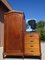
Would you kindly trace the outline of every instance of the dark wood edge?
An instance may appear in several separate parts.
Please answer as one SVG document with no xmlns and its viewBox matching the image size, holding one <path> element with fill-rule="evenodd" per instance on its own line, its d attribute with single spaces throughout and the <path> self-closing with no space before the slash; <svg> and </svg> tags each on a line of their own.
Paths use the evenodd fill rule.
<svg viewBox="0 0 45 60">
<path fill-rule="evenodd" d="M 41 59 L 41 56 L 24 56 L 24 58 L 28 58 L 35 59 Z"/>
<path fill-rule="evenodd" d="M 19 59 L 23 58 L 34 59 L 41 59 L 41 56 L 8 56 L 4 57 L 3 55 L 3 58 L 18 58 L 16 59 L 21 58 Z"/>
<path fill-rule="evenodd" d="M 12 55 L 4 57 L 4 56 L 3 54 L 3 58 L 18 58 L 16 59 L 20 58 L 20 59 L 24 57 L 22 56 L 10 56 Z"/>
</svg>

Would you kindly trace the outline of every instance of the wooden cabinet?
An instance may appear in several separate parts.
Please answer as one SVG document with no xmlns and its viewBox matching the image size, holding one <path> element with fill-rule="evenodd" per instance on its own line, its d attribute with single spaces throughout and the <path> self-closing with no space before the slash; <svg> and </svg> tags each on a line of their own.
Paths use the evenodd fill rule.
<svg viewBox="0 0 45 60">
<path fill-rule="evenodd" d="M 41 56 L 41 52 L 40 45 L 40 37 L 39 33 L 35 32 L 26 32 L 24 40 L 25 40 L 24 43 L 24 55 L 27 56 Z"/>
<path fill-rule="evenodd" d="M 14 56 L 23 56 L 24 46 L 24 34 L 26 30 L 25 29 L 25 24 L 26 26 L 25 22 L 25 18 L 24 13 L 20 12 L 7 12 L 6 14 L 5 12 L 4 19 L 4 56 L 11 56 L 9 55 Z"/>
<path fill-rule="evenodd" d="M 40 37 L 38 33 L 36 32 L 26 32 L 26 28 L 25 17 L 24 13 L 20 12 L 7 12 L 6 14 L 5 12 L 4 19 L 4 52 L 3 53 L 4 57 L 9 56 L 24 56 L 22 57 L 27 56 L 40 56 L 41 55 L 40 44 L 40 38 L 39 40 Z"/>
</svg>

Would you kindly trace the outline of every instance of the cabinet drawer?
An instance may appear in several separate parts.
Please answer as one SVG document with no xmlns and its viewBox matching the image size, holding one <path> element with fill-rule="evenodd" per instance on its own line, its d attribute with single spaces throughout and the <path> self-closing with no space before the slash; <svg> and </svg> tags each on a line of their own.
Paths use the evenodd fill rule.
<svg viewBox="0 0 45 60">
<path fill-rule="evenodd" d="M 25 47 L 25 49 L 31 49 L 29 50 L 37 48 L 39 49 L 41 47 L 37 47 L 34 46 L 30 47 Z"/>
<path fill-rule="evenodd" d="M 29 47 L 31 48 L 25 48 L 25 51 L 32 52 L 33 52 L 37 51 L 38 53 L 39 49 L 40 48 L 35 47 L 33 48 Z"/>
<path fill-rule="evenodd" d="M 25 36 L 24 39 L 26 40 L 30 39 L 28 40 L 35 40 L 35 39 L 39 40 L 39 36 L 37 39 L 37 37 L 33 37 Z"/>
<path fill-rule="evenodd" d="M 37 33 L 28 33 L 24 35 L 27 37 L 33 38 L 32 37 L 38 38 L 39 36 L 39 34 Z"/>
<path fill-rule="evenodd" d="M 35 40 L 31 39 L 27 39 L 26 38 L 25 43 L 35 43 L 33 44 L 38 43 L 39 43 L 39 39 L 33 39 Z"/>
<path fill-rule="evenodd" d="M 36 44 L 25 43 L 24 47 L 26 48 L 35 47 L 39 47 L 39 44 L 37 43 L 38 44 L 34 43 Z"/>
<path fill-rule="evenodd" d="M 33 37 L 38 38 L 39 36 L 39 34 L 32 33 L 31 32 L 30 37 Z"/>
<path fill-rule="evenodd" d="M 40 52 L 39 48 L 28 48 L 24 50 L 26 54 L 27 53 L 34 53 L 32 54 L 36 53 L 39 53 Z"/>
<path fill-rule="evenodd" d="M 30 56 L 30 55 L 35 56 L 40 56 L 40 51 L 37 49 L 32 50 L 28 49 L 29 50 L 25 50 L 25 54 L 26 54 Z"/>
</svg>

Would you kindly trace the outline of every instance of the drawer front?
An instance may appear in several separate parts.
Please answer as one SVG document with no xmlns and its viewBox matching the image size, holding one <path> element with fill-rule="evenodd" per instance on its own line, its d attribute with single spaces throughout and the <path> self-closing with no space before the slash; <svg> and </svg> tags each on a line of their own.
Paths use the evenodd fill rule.
<svg viewBox="0 0 45 60">
<path fill-rule="evenodd" d="M 33 37 L 38 38 L 39 36 L 39 34 L 32 33 L 31 35 L 30 33 L 30 37 Z"/>
<path fill-rule="evenodd" d="M 27 48 L 26 47 L 25 52 L 39 52 L 39 48 L 33 48 L 29 47 L 31 48 Z"/>
<path fill-rule="evenodd" d="M 34 48 L 31 47 L 29 48 L 25 48 L 24 50 L 25 54 L 26 56 L 26 54 L 30 56 L 30 55 L 35 56 L 40 56 L 40 52 L 39 47 L 32 47 Z"/>
<path fill-rule="evenodd" d="M 34 38 L 39 38 L 39 34 L 37 33 L 28 33 L 24 35 L 27 37 Z"/>
<path fill-rule="evenodd" d="M 25 54 L 34 56 L 38 55 L 36 56 L 40 56 L 40 52 L 38 48 L 34 49 L 27 49 L 25 50 Z"/>
<path fill-rule="evenodd" d="M 39 43 L 39 39 L 34 39 L 26 38 L 25 41 L 25 43 L 35 43 L 33 44 L 38 43 Z"/>
<path fill-rule="evenodd" d="M 25 43 L 24 46 L 26 48 L 30 48 L 30 47 L 34 48 L 32 47 L 39 48 L 39 44 L 37 43 L 38 44 L 34 43 L 36 44 L 30 43 L 32 44 L 28 43 Z"/>
</svg>

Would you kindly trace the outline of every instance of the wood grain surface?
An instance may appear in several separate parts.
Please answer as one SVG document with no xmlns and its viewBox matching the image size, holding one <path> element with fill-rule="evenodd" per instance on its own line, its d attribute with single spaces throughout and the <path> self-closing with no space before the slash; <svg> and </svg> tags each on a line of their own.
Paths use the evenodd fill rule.
<svg viewBox="0 0 45 60">
<path fill-rule="evenodd" d="M 24 27 L 24 23 L 26 26 L 25 22 L 25 18 L 23 13 L 11 12 L 10 13 L 6 13 L 4 17 L 4 55 L 12 55 L 19 56 L 23 56 L 23 52 L 24 50 L 23 51 L 24 47 L 23 49 L 24 40 L 23 42 L 24 34 L 25 30 L 26 31 Z"/>
<path fill-rule="evenodd" d="M 40 56 L 41 55 L 40 50 L 40 41 L 39 37 L 40 39 L 39 33 L 31 32 L 32 33 L 28 32 L 25 34 L 25 36 L 24 40 L 25 38 L 24 45 L 25 43 L 24 48 L 25 48 L 24 51 L 24 55 L 27 56 Z"/>
</svg>

